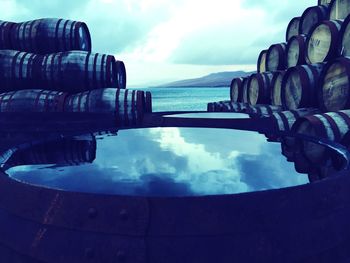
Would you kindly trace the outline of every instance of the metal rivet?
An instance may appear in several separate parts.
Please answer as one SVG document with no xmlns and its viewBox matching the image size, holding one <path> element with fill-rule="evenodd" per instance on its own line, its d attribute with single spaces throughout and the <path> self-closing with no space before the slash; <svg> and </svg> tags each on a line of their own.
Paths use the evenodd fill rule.
<svg viewBox="0 0 350 263">
<path fill-rule="evenodd" d="M 120 262 L 125 262 L 126 261 L 126 257 L 125 252 L 120 250 L 119 252 L 118 250 L 116 257 L 117 255 L 117 260 Z"/>
<path fill-rule="evenodd" d="M 92 219 L 97 217 L 97 210 L 94 208 L 89 208 L 88 213 L 89 218 L 91 218 Z"/>
<path fill-rule="evenodd" d="M 128 218 L 128 214 L 127 210 L 123 209 L 124 210 L 121 210 L 119 214 L 121 219 L 123 220 L 127 220 Z"/>
<path fill-rule="evenodd" d="M 94 253 L 93 249 L 89 248 L 86 248 L 85 251 L 85 257 L 89 259 L 93 259 L 94 257 Z"/>
</svg>

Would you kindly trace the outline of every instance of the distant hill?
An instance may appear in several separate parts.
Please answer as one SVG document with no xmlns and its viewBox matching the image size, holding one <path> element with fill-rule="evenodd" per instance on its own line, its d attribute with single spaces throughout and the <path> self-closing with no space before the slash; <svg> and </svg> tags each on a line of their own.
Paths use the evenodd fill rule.
<svg viewBox="0 0 350 263">
<path fill-rule="evenodd" d="M 198 78 L 192 79 L 181 80 L 157 86 L 158 87 L 221 87 L 230 86 L 232 79 L 238 77 L 244 77 L 252 74 L 253 72 L 238 71 L 234 71 L 232 72 L 221 72 L 209 74 L 209 75 Z"/>
</svg>

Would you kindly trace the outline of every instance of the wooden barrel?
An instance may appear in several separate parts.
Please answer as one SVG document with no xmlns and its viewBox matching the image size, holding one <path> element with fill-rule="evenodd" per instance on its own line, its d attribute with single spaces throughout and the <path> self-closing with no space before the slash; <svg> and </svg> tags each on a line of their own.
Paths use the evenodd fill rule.
<svg viewBox="0 0 350 263">
<path fill-rule="evenodd" d="M 240 102 L 242 101 L 243 93 L 243 84 L 244 78 L 236 78 L 232 79 L 230 87 L 230 98 L 232 102 Z"/>
<path fill-rule="evenodd" d="M 310 136 L 314 136 L 323 138 L 327 139 L 331 141 L 340 142 L 345 134 L 350 130 L 350 110 L 345 110 L 337 112 L 332 112 L 321 114 L 306 116 L 298 119 L 292 128 L 292 131 L 299 134 L 304 134 Z M 330 157 L 329 152 L 326 147 L 321 145 L 306 141 L 302 141 L 301 145 L 300 143 L 301 150 L 307 160 L 311 163 L 319 165 L 324 164 Z"/>
<path fill-rule="evenodd" d="M 7 168 L 21 165 L 41 165 L 45 164 L 68 165 L 77 165 L 85 163 L 91 163 L 95 160 L 96 154 L 96 141 L 95 137 L 91 135 L 85 136 L 78 136 L 71 138 L 65 138 L 58 141 L 44 143 L 33 145 L 27 148 L 16 151 L 6 163 Z"/>
<path fill-rule="evenodd" d="M 244 78 L 243 82 L 242 86 L 243 84 L 242 100 L 243 103 L 248 103 L 248 88 L 250 76 L 246 78 Z"/>
<path fill-rule="evenodd" d="M 267 52 L 266 57 L 266 70 L 269 71 L 273 71 L 282 70 L 286 69 L 287 64 L 286 61 L 286 43 L 282 43 L 278 44 L 271 45 Z"/>
<path fill-rule="evenodd" d="M 286 71 L 278 71 L 274 72 L 271 82 L 271 104 L 277 106 L 282 106 L 281 97 L 281 91 L 282 81 Z"/>
<path fill-rule="evenodd" d="M 257 72 L 260 73 L 265 72 L 266 70 L 266 58 L 267 50 L 262 50 L 259 55 L 258 57 L 257 64 Z"/>
<path fill-rule="evenodd" d="M 215 102 L 211 102 L 207 104 L 207 112 L 215 112 Z"/>
<path fill-rule="evenodd" d="M 350 93 L 349 89 L 350 79 L 350 58 L 344 57 L 340 57 L 335 60 L 328 63 L 327 64 L 321 74 L 319 84 L 320 82 L 320 87 L 318 99 L 320 108 L 324 111 L 336 111 L 350 108 Z"/>
<path fill-rule="evenodd" d="M 40 19 L 14 24 L 11 29 L 11 45 L 6 48 L 34 53 L 41 54 L 46 54 L 76 50 L 91 51 L 91 40 L 89 31 L 86 24 L 82 22 L 62 19 L 47 18 L 49 19 Z"/>
<path fill-rule="evenodd" d="M 299 30 L 299 34 L 302 34 L 309 35 L 314 27 L 321 22 L 328 19 L 329 11 L 329 9 L 327 5 L 319 5 L 317 6 L 313 6 L 306 9 L 303 13 L 300 20 Z"/>
<path fill-rule="evenodd" d="M 290 131 L 293 125 L 296 121 L 298 118 L 306 116 L 316 114 L 320 112 L 320 110 L 315 108 L 301 108 L 301 109 L 286 111 L 274 112 L 271 117 L 274 129 L 278 131 Z"/>
<path fill-rule="evenodd" d="M 316 26 L 312 32 L 308 40 L 307 45 L 307 62 L 311 64 L 323 62 L 327 61 L 338 56 L 338 51 L 340 31 L 342 23 L 342 21 L 338 20 L 332 20 L 328 21 L 324 21 Z"/>
<path fill-rule="evenodd" d="M 15 23 L 5 21 L 1 21 L 0 19 L 0 49 L 6 49 L 10 47 L 11 45 L 11 37 L 10 39 L 11 34 L 11 30 Z"/>
<path fill-rule="evenodd" d="M 120 127 L 126 127 L 141 124 L 145 110 L 144 100 L 145 102 L 144 92 L 135 90 L 119 89 L 107 88 L 105 89 L 100 89 L 88 91 L 68 96 L 64 105 L 64 111 L 69 112 L 89 112 L 98 113 L 115 114 L 117 121 L 117 125 Z"/>
<path fill-rule="evenodd" d="M 0 95 L 0 112 L 63 112 L 64 102 L 68 94 L 63 92 L 58 91 L 38 90 L 20 90 L 18 91 L 13 91 L 2 93 Z"/>
<path fill-rule="evenodd" d="M 40 67 L 42 56 L 30 53 L 23 52 L 11 50 L 0 50 L 0 92 L 4 92 L 13 90 L 28 89 L 33 89 L 40 88 Z"/>
<path fill-rule="evenodd" d="M 268 117 L 275 113 L 276 112 L 282 111 L 282 107 L 278 106 L 268 105 L 253 105 L 255 106 L 249 105 L 245 111 L 246 113 L 250 115 L 250 117 L 255 118 Z"/>
<path fill-rule="evenodd" d="M 318 64 L 306 65 L 302 65 L 294 67 L 288 69 L 282 81 L 281 99 L 283 107 L 286 109 L 292 110 L 300 108 L 306 108 L 310 107 L 317 108 L 318 106 L 318 102 L 317 98 L 318 92 L 318 79 L 324 66 L 323 62 Z"/>
<path fill-rule="evenodd" d="M 344 20 L 350 13 L 350 2 L 346 0 L 332 0 L 330 4 L 329 19 L 331 20 L 340 19 Z"/>
<path fill-rule="evenodd" d="M 308 39 L 306 35 L 298 35 L 290 38 L 287 45 L 286 49 L 287 57 L 287 66 L 288 68 L 293 67 L 299 65 L 306 64 L 305 56 L 306 54 L 306 47 L 307 39 Z"/>
<path fill-rule="evenodd" d="M 293 36 L 295 36 L 299 35 L 299 26 L 301 17 L 294 17 L 289 23 L 287 27 L 286 34 L 286 39 L 287 43 Z"/>
<path fill-rule="evenodd" d="M 330 4 L 332 0 L 318 0 L 318 5 L 329 5 Z"/>
<path fill-rule="evenodd" d="M 270 86 L 273 74 L 269 72 L 265 72 L 263 73 L 258 73 L 254 74 L 249 78 L 248 85 L 248 90 L 247 95 L 248 99 L 248 103 L 252 105 L 261 104 L 270 104 Z"/>
<path fill-rule="evenodd" d="M 118 75 L 126 71 L 119 71 L 117 75 L 116 61 L 114 56 L 96 53 L 92 53 L 83 51 L 70 51 L 68 52 L 56 53 L 43 57 L 41 68 L 41 85 L 46 88 L 50 89 L 74 92 L 78 92 L 86 90 L 109 88 L 118 88 Z M 122 77 L 122 83 L 126 78 L 126 76 Z"/>
<path fill-rule="evenodd" d="M 343 22 L 339 33 L 339 37 L 340 43 L 338 46 L 338 54 L 344 56 L 350 56 L 350 14 Z"/>
<path fill-rule="evenodd" d="M 111 87 L 116 88 L 124 88 L 125 84 L 126 74 L 121 62 L 118 63 L 119 71 L 117 74 L 117 65 L 114 57 L 110 55 L 80 51 L 74 51 L 51 54 L 46 56 L 37 55 L 30 53 L 8 50 L 0 50 L 0 91 L 41 88 L 51 90 L 57 90 L 73 92 Z"/>
</svg>

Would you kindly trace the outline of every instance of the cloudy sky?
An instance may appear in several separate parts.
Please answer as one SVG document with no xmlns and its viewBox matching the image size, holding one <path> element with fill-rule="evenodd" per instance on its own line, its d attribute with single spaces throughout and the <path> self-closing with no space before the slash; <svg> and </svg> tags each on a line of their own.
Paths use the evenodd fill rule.
<svg viewBox="0 0 350 263">
<path fill-rule="evenodd" d="M 285 41 L 285 31 L 288 23 L 293 17 L 301 15 L 306 7 L 318 4 L 316 0 L 305 0 L 301 1 L 289 0 L 217 0 L 213 1 L 201 0 L 29 0 L 0 0 L 1 19 L 18 22 L 47 17 L 58 17 L 84 21 L 88 24 L 92 37 L 93 51 L 114 54 L 116 58 L 125 61 L 127 68 L 129 86 L 139 86 L 159 84 L 164 82 L 201 76 L 212 72 L 242 70 L 255 70 L 255 64 L 260 50 L 268 48 L 271 44 Z"/>
</svg>

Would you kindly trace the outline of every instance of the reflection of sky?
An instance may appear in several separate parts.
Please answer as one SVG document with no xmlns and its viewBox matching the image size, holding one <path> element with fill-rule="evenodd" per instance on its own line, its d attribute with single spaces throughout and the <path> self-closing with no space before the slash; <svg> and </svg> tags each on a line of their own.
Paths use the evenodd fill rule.
<svg viewBox="0 0 350 263">
<path fill-rule="evenodd" d="M 118 136 L 105 136 L 97 140 L 97 150 L 96 159 L 93 164 L 85 164 L 80 166 L 47 168 L 49 166 L 21 166 L 12 168 L 7 171 L 11 176 L 24 181 L 56 188 L 77 191 L 118 194 L 138 195 L 171 196 L 221 194 L 227 194 L 291 186 L 306 183 L 307 177 L 296 173 L 292 163 L 287 163 L 280 152 L 280 145 L 276 143 L 267 143 L 265 137 L 257 133 L 243 131 L 220 129 L 169 128 L 156 128 L 152 129 L 140 129 L 119 131 Z"/>
</svg>

